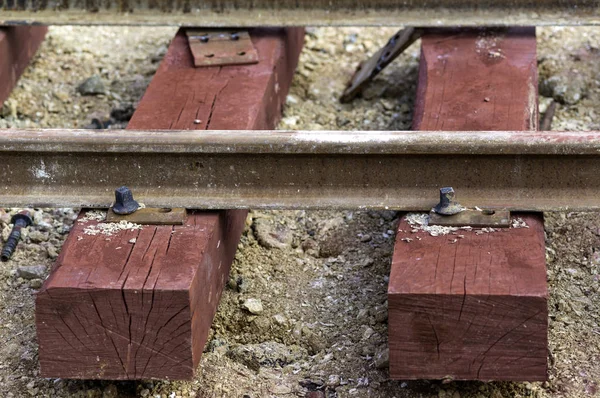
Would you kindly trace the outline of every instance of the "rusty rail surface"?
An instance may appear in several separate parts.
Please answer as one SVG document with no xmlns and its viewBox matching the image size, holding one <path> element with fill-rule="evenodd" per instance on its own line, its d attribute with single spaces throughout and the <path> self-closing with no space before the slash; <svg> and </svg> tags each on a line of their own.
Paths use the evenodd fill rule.
<svg viewBox="0 0 600 398">
<path fill-rule="evenodd" d="M 437 201 L 440 186 L 453 186 L 461 203 L 466 206 L 534 211 L 569 210 L 600 210 L 600 132 L 515 132 L 291 131 L 189 131 L 59 130 L 0 130 L 0 204 L 8 206 L 57 207 L 70 206 L 107 207 L 112 203 L 114 188 L 125 185 L 132 189 L 137 199 L 149 206 L 208 209 L 223 208 L 250 208 L 273 209 L 361 208 L 415 210 L 429 210 Z"/>
<path fill-rule="evenodd" d="M 40 23 L 45 24 L 105 24 L 128 25 L 178 25 L 212 27 L 253 26 L 347 26 L 351 25 L 374 26 L 397 26 L 402 25 L 427 27 L 484 25 L 489 26 L 530 25 L 598 25 L 600 21 L 600 0 L 433 0 L 429 1 L 417 0 L 400 1 L 396 0 L 237 0 L 195 0 L 185 1 L 163 0 L 106 0 L 102 1 L 56 0 L 0 0 L 0 24 Z"/>
</svg>

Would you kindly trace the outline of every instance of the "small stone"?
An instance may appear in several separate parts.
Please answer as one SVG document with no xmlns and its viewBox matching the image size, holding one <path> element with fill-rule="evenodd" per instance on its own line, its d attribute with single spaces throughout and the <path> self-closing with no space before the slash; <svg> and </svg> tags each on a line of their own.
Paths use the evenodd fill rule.
<svg viewBox="0 0 600 398">
<path fill-rule="evenodd" d="M 224 353 L 228 350 L 229 346 L 226 340 L 214 337 L 208 344 L 207 351 L 212 352 Z"/>
<path fill-rule="evenodd" d="M 286 98 L 286 103 L 289 104 L 298 104 L 299 102 L 298 98 L 295 96 L 291 94 L 288 94 Z"/>
<path fill-rule="evenodd" d="M 372 328 L 368 327 L 367 327 L 363 333 L 362 339 L 364 340 L 368 340 L 375 332 Z"/>
<path fill-rule="evenodd" d="M 144 398 L 149 396 L 150 392 L 148 389 L 143 389 L 142 391 L 141 389 L 140 396 Z"/>
<path fill-rule="evenodd" d="M 287 318 L 282 314 L 277 314 L 273 316 L 273 318 L 278 325 L 286 325 L 288 322 Z"/>
<path fill-rule="evenodd" d="M 41 279 L 45 278 L 46 268 L 44 265 L 32 265 L 28 266 L 19 266 L 17 269 L 17 276 L 22 278 L 26 280 Z"/>
<path fill-rule="evenodd" d="M 44 233 L 40 231 L 35 231 L 35 230 L 30 232 L 28 236 L 32 243 L 37 243 L 48 241 L 49 235 L 48 233 Z"/>
<path fill-rule="evenodd" d="M 58 252 L 56 248 L 52 246 L 48 246 L 46 250 L 47 250 L 48 257 L 52 259 L 56 259 L 58 256 Z"/>
<path fill-rule="evenodd" d="M 247 299 L 243 302 L 242 307 L 251 313 L 257 315 L 263 312 L 263 308 L 262 303 L 260 299 L 248 298 L 250 299 Z"/>
<path fill-rule="evenodd" d="M 69 103 L 71 98 L 70 96 L 67 92 L 63 91 L 56 91 L 53 93 L 54 97 L 55 97 L 62 102 L 68 103 L 68 101 Z"/>
<path fill-rule="evenodd" d="M 303 241 L 302 240 L 301 246 L 305 253 L 306 253 L 314 257 L 318 256 L 320 250 L 319 245 L 316 240 L 312 239 L 313 238 L 309 238 Z"/>
<path fill-rule="evenodd" d="M 17 103 L 14 99 L 9 99 L 4 102 L 4 104 L 0 106 L 0 117 L 7 117 L 11 116 L 13 117 L 17 117 Z"/>
<path fill-rule="evenodd" d="M 290 249 L 293 238 L 291 231 L 286 225 L 264 218 L 256 218 L 253 223 L 253 227 L 254 233 L 260 245 L 268 249 L 275 248 L 283 250 Z"/>
<path fill-rule="evenodd" d="M 85 96 L 88 95 L 97 95 L 106 93 L 106 89 L 103 82 L 99 75 L 93 75 L 87 79 L 82 82 L 77 89 L 80 94 Z"/>
<path fill-rule="evenodd" d="M 391 101 L 386 99 L 382 99 L 381 102 L 384 108 L 384 109 L 388 110 L 392 110 L 394 109 L 396 104 L 395 103 Z"/>
<path fill-rule="evenodd" d="M 299 120 L 299 117 L 297 116 L 290 116 L 282 119 L 281 121 L 284 125 L 291 126 L 296 126 Z"/>
<path fill-rule="evenodd" d="M 330 375 L 328 378 L 326 385 L 329 387 L 335 388 L 336 387 L 340 385 L 341 379 L 339 375 Z"/>
<path fill-rule="evenodd" d="M 195 119 L 194 122 L 194 124 L 200 124 L 201 122 L 201 120 L 199 119 Z"/>
<path fill-rule="evenodd" d="M 98 398 L 102 397 L 102 393 L 100 389 L 98 388 L 95 388 L 87 390 L 86 394 L 87 398 Z"/>
<path fill-rule="evenodd" d="M 29 283 L 30 288 L 34 289 L 38 289 L 42 287 L 43 283 L 44 282 L 40 279 L 32 279 Z"/>
<path fill-rule="evenodd" d="M 387 321 L 388 317 L 388 310 L 386 305 L 378 305 L 380 306 L 376 306 L 369 311 L 372 316 L 373 316 L 376 323 L 383 323 Z"/>
<path fill-rule="evenodd" d="M 118 396 L 118 389 L 114 384 L 110 384 L 104 389 L 102 397 L 105 398 L 117 398 Z"/>
<path fill-rule="evenodd" d="M 361 308 L 358 313 L 357 316 L 357 320 L 362 321 L 366 321 L 368 317 L 369 311 L 367 308 Z"/>
<path fill-rule="evenodd" d="M 375 354 L 374 362 L 374 366 L 378 369 L 384 369 L 388 368 L 389 364 L 389 350 L 386 346 L 385 348 L 379 351 Z"/>
<path fill-rule="evenodd" d="M 557 74 L 541 81 L 539 86 L 540 94 L 546 97 L 551 97 L 560 103 L 573 105 L 579 102 L 587 93 L 587 82 L 582 75 L 572 72 L 567 72 L 565 73 Z"/>
<path fill-rule="evenodd" d="M 361 242 L 368 242 L 372 240 L 372 236 L 369 234 L 364 234 L 360 239 Z"/>
<path fill-rule="evenodd" d="M 235 277 L 231 276 L 228 281 L 228 287 L 233 290 L 237 290 L 237 279 Z"/>
<path fill-rule="evenodd" d="M 251 285 L 250 279 L 239 276 L 241 277 L 238 277 L 236 285 L 238 292 L 242 293 L 246 292 L 250 289 Z"/>
</svg>

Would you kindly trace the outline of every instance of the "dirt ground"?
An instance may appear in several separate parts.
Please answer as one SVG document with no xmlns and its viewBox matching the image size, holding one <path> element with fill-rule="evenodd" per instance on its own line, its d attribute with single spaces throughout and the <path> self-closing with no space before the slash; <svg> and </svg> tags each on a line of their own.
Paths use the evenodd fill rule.
<svg viewBox="0 0 600 398">
<path fill-rule="evenodd" d="M 196 378 L 193 382 L 106 382 L 39 378 L 34 318 L 34 295 L 57 255 L 76 214 L 72 209 L 36 210 L 34 226 L 30 227 L 13 260 L 0 265 L 0 395 L 4 397 L 241 397 L 511 397 L 588 397 L 597 395 L 600 378 L 599 274 L 600 256 L 600 215 L 592 213 L 546 214 L 548 279 L 550 291 L 549 381 L 544 383 L 512 383 L 396 381 L 388 380 L 386 291 L 397 216 L 394 212 L 343 211 L 279 211 L 251 213 Z M 175 32 L 173 28 L 122 28 L 52 27 L 39 53 L 0 112 L 0 127 L 84 127 L 94 119 L 122 128 L 142 94 Z M 337 100 L 357 63 L 383 45 L 395 29 L 310 29 L 280 128 L 293 129 L 410 129 L 416 84 L 419 51 L 416 43 L 377 78 L 360 99 L 343 106 Z M 538 28 L 541 111 L 545 110 L 552 98 L 559 102 L 553 129 L 599 129 L 595 112 L 600 102 L 600 79 L 597 66 L 600 60 L 600 31 L 588 28 Z M 81 82 L 93 76 L 100 95 L 82 95 L 77 91 Z M 3 240 L 8 235 L 11 208 L 0 212 Z M 259 299 L 262 307 L 254 315 L 243 308 Z"/>
</svg>

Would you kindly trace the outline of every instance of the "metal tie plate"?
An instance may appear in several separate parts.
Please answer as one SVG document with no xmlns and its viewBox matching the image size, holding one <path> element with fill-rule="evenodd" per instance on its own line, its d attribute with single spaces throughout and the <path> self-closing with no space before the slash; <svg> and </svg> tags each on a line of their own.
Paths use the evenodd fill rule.
<svg viewBox="0 0 600 398">
<path fill-rule="evenodd" d="M 510 211 L 506 210 L 490 210 L 486 209 L 482 210 L 471 210 L 469 209 L 453 215 L 440 215 L 433 211 L 429 212 L 429 225 L 438 226 L 464 227 L 469 226 L 476 228 L 483 228 L 487 227 L 498 228 L 506 228 L 510 227 L 511 218 L 510 217 Z"/>
<path fill-rule="evenodd" d="M 124 215 L 116 214 L 111 206 L 107 213 L 106 222 L 113 223 L 124 221 L 145 225 L 183 225 L 187 217 L 187 212 L 185 208 L 140 208 L 133 213 Z"/>
<path fill-rule="evenodd" d="M 258 54 L 253 44 L 248 31 L 240 30 L 207 30 L 187 29 L 186 33 L 191 51 L 194 58 L 194 64 L 196 67 L 250 64 L 258 63 Z"/>
</svg>

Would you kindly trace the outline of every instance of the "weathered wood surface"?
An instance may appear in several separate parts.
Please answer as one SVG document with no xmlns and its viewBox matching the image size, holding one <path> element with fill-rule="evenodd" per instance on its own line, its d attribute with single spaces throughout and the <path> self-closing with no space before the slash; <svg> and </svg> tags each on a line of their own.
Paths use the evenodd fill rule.
<svg viewBox="0 0 600 398">
<path fill-rule="evenodd" d="M 0 27 L 0 108 L 10 93 L 17 83 L 19 78 L 35 54 L 46 35 L 48 28 L 44 26 L 13 26 L 9 27 Z"/>
<path fill-rule="evenodd" d="M 538 83 L 534 28 L 512 28 L 495 30 L 464 30 L 453 33 L 433 33 L 424 35 L 422 42 L 419 77 L 413 122 L 413 130 L 484 131 L 488 130 L 505 131 L 538 130 L 537 91 Z"/>
<path fill-rule="evenodd" d="M 455 235 L 433 237 L 425 232 L 412 233 L 405 219 L 399 224 L 388 290 L 389 318 L 390 376 L 395 379 L 546 380 L 547 373 L 547 295 L 543 219 L 540 214 L 520 214 L 529 228 L 511 229 L 477 235 L 474 231 L 461 230 Z M 423 38 L 419 83 L 413 128 L 419 130 L 476 130 L 535 130 L 537 126 L 537 88 L 536 45 L 534 28 L 523 28 L 492 34 L 479 31 L 445 35 L 430 34 Z"/>
<path fill-rule="evenodd" d="M 36 298 L 36 315 L 42 377 L 98 379 L 191 379 L 199 361 L 246 218 L 245 209 L 209 212 L 190 212 L 184 226 L 144 226 L 142 230 L 120 232 L 111 236 L 89 236 L 84 232 L 94 221 L 83 222 L 81 215 L 67 239 L 53 271 Z M 165 128 L 272 129 L 277 122 L 303 42 L 303 29 L 255 30 L 252 35 L 260 57 L 260 64 L 228 67 L 195 68 L 183 32 L 178 32 L 128 127 L 132 129 Z M 205 120 L 199 124 L 194 123 L 195 118 Z"/>
<path fill-rule="evenodd" d="M 184 33 L 180 32 L 175 38 L 157 73 L 162 78 L 153 80 L 128 127 L 132 129 L 180 129 L 225 130 L 256 129 L 263 130 L 272 128 L 278 119 L 289 88 L 303 39 L 300 35 L 301 30 L 259 29 L 250 31 L 261 60 L 260 64 L 219 67 L 193 68 L 193 59 Z"/>
</svg>

